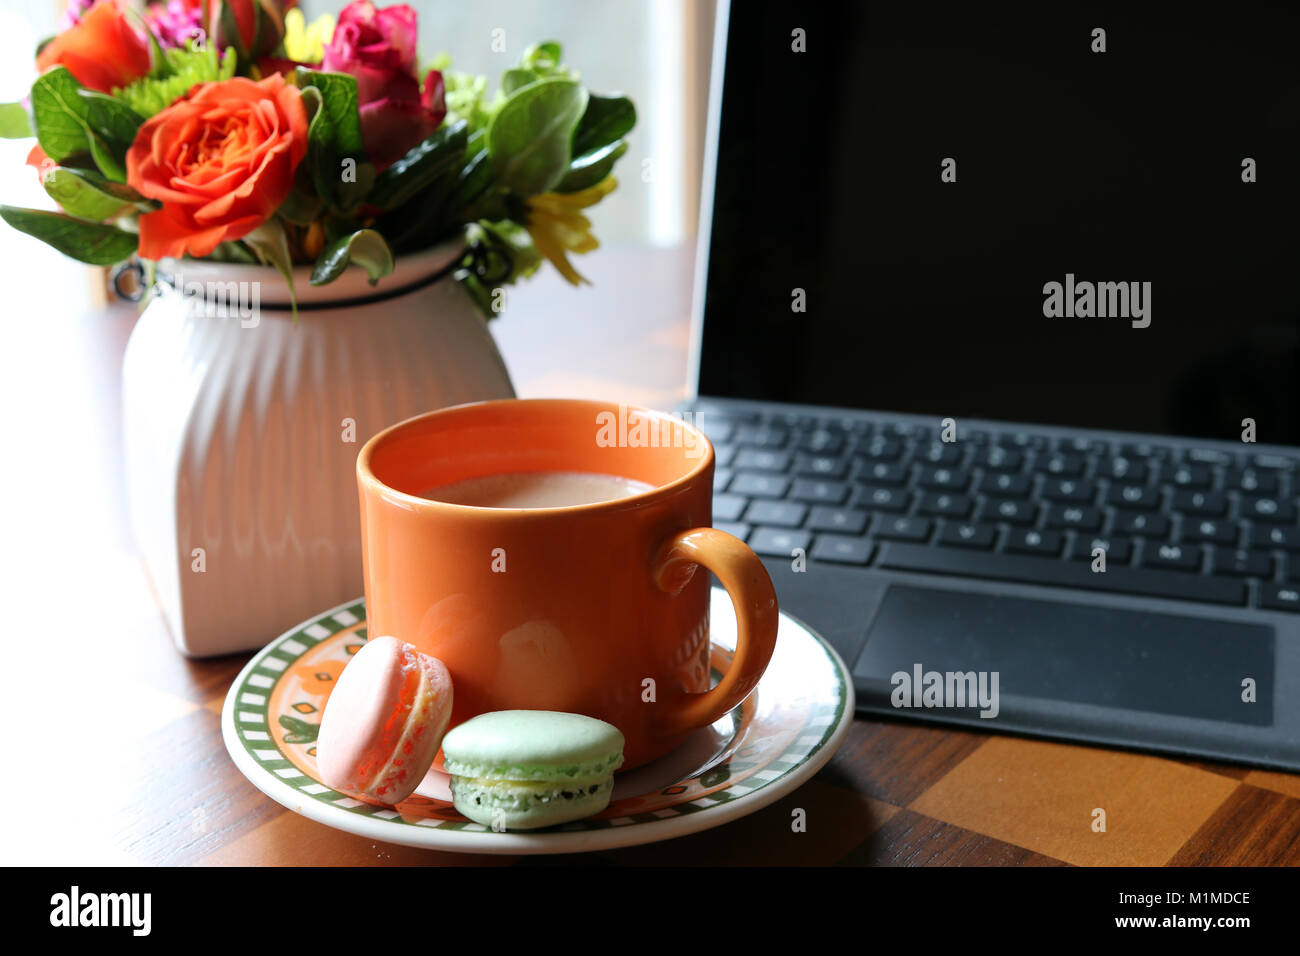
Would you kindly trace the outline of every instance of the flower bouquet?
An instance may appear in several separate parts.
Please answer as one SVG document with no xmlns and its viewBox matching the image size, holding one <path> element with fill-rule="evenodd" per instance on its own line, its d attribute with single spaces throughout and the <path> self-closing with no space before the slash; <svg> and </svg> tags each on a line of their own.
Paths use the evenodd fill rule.
<svg viewBox="0 0 1300 956">
<path fill-rule="evenodd" d="M 311 285 L 329 284 L 353 264 L 364 269 L 373 285 L 394 269 L 394 258 L 463 235 L 465 251 L 451 270 L 486 316 L 496 313 L 497 288 L 534 273 L 544 256 L 574 285 L 584 281 L 567 257 L 598 246 L 583 211 L 616 188 L 612 167 L 625 151 L 636 113 L 629 98 L 591 94 L 564 63 L 558 42 L 531 46 L 490 96 L 486 78 L 451 71 L 447 57 L 417 66 L 417 16 L 408 5 L 379 7 L 359 0 L 308 25 L 293 0 L 175 0 L 152 4 L 141 17 L 115 0 L 73 0 L 60 33 L 40 46 L 35 62 L 41 72 L 26 101 L 0 105 L 0 135 L 38 140 L 28 159 L 62 212 L 0 206 L 3 220 L 76 259 L 98 265 L 187 257 L 274 266 L 290 281 L 294 264 L 312 264 Z"/>
</svg>

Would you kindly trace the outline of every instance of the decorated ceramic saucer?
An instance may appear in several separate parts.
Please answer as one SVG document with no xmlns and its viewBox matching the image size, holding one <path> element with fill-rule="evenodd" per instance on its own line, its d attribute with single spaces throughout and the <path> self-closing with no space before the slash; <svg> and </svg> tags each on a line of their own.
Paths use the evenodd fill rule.
<svg viewBox="0 0 1300 956">
<path fill-rule="evenodd" d="M 782 613 L 774 656 L 756 690 L 727 716 L 696 732 L 671 754 L 617 777 L 610 806 L 597 816 L 537 832 L 496 832 L 461 816 L 452 806 L 446 773 L 434 768 L 413 796 L 394 808 L 374 807 L 324 786 L 318 778 L 314 748 L 321 714 L 340 671 L 366 640 L 364 600 L 357 600 L 326 611 L 282 635 L 253 657 L 234 682 L 222 708 L 222 728 L 225 745 L 238 768 L 260 790 L 289 809 L 328 826 L 376 840 L 447 851 L 510 854 L 583 852 L 649 843 L 709 829 L 772 804 L 812 777 L 834 755 L 855 714 L 852 683 L 842 660 L 828 644 L 798 621 Z M 725 591 L 713 589 L 711 611 L 714 677 L 727 670 L 735 643 L 735 615 Z"/>
</svg>

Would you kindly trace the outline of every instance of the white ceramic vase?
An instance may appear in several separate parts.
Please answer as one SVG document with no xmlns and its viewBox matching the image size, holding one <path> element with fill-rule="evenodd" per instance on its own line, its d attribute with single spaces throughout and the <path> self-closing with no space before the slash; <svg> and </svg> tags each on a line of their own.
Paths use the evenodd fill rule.
<svg viewBox="0 0 1300 956">
<path fill-rule="evenodd" d="M 460 285 L 444 273 L 460 252 L 459 243 L 400 259 L 394 272 L 372 288 L 357 268 L 322 288 L 308 286 L 309 268 L 294 275 L 300 311 L 294 323 L 284 280 L 270 268 L 192 261 L 164 263 L 159 271 L 175 282 L 148 305 L 132 333 L 124 359 L 123 388 L 126 479 L 132 527 L 176 644 L 188 656 L 210 656 L 257 648 L 308 617 L 363 593 L 355 460 L 362 443 L 386 426 L 442 406 L 513 396 L 511 381 L 492 336 Z"/>
</svg>

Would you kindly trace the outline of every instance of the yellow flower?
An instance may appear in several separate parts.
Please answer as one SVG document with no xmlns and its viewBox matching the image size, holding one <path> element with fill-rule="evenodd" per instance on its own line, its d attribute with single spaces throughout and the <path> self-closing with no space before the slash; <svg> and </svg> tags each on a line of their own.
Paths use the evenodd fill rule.
<svg viewBox="0 0 1300 956">
<path fill-rule="evenodd" d="M 591 222 L 577 210 L 594 205 L 616 188 L 617 182 L 612 175 L 591 187 L 574 193 L 545 193 L 526 199 L 527 219 L 525 225 L 538 251 L 551 261 L 564 277 L 574 286 L 589 282 L 569 264 L 566 252 L 585 253 L 598 248 L 599 242 L 590 232 Z"/>
<path fill-rule="evenodd" d="M 318 63 L 322 61 L 324 48 L 330 41 L 336 25 L 335 18 L 329 14 L 323 14 L 308 27 L 301 9 L 295 7 L 286 13 L 284 19 L 285 24 L 284 47 L 287 58 L 302 63 Z"/>
</svg>

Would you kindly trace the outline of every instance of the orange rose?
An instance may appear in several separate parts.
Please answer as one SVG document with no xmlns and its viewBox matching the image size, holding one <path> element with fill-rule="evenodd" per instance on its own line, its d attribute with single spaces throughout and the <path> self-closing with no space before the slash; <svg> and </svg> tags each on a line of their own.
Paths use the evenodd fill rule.
<svg viewBox="0 0 1300 956">
<path fill-rule="evenodd" d="M 43 72 L 53 66 L 62 64 L 84 87 L 107 93 L 116 87 L 124 87 L 150 71 L 150 53 L 147 39 L 135 31 L 115 2 L 104 0 L 91 7 L 78 24 L 58 35 L 41 51 L 36 60 L 38 69 Z"/>
<path fill-rule="evenodd" d="M 127 155 L 127 182 L 144 196 L 163 202 L 163 208 L 139 218 L 139 255 L 148 258 L 208 255 L 219 243 L 241 238 L 265 222 L 283 202 L 292 188 L 295 172 L 307 151 L 307 119 L 300 93 L 277 73 L 257 82 L 242 77 L 200 85 L 184 98 L 143 123 Z"/>
</svg>

